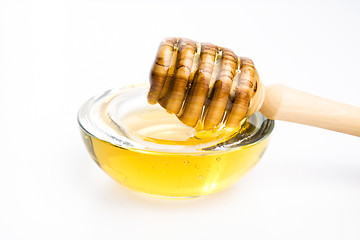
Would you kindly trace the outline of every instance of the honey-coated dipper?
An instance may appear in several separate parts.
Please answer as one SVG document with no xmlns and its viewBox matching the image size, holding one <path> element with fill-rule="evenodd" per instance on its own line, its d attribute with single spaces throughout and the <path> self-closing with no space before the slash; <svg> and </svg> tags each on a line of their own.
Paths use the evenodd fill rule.
<svg viewBox="0 0 360 240">
<path fill-rule="evenodd" d="M 229 127 L 238 127 L 244 118 L 259 110 L 266 118 L 294 122 L 350 134 L 360 137 L 360 108 L 319 97 L 282 85 L 273 85 L 265 87 L 261 81 L 252 60 L 235 55 L 231 50 L 207 43 L 198 43 L 188 39 L 178 38 L 170 38 L 164 40 L 160 45 L 155 62 L 152 69 L 150 79 L 150 89 L 148 95 L 148 103 L 153 104 L 158 103 L 170 113 L 174 113 L 184 124 L 202 130 L 209 130 L 222 123 Z"/>
</svg>

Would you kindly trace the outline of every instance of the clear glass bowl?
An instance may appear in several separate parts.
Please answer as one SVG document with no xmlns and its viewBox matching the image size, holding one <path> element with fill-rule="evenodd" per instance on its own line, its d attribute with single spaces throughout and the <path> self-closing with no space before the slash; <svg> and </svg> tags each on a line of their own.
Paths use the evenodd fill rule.
<svg viewBox="0 0 360 240">
<path fill-rule="evenodd" d="M 142 193 L 156 196 L 181 198 L 202 196 L 220 191 L 234 184 L 239 178 L 253 167 L 260 159 L 268 144 L 269 137 L 274 127 L 274 121 L 265 118 L 262 114 L 258 112 L 249 117 L 238 132 L 230 135 L 222 134 L 212 135 L 212 138 L 202 138 L 194 137 L 194 129 L 181 124 L 174 115 L 170 115 L 158 105 L 148 105 L 147 100 L 148 85 L 132 86 L 119 89 L 107 91 L 88 100 L 79 110 L 78 117 L 82 137 L 88 151 L 97 164 L 110 176 L 123 185 L 131 189 Z"/>
</svg>

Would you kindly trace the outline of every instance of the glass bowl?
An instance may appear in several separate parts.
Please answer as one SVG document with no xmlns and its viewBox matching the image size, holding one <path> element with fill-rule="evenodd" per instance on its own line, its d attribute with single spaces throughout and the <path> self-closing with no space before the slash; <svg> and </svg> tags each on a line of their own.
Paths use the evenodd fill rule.
<svg viewBox="0 0 360 240">
<path fill-rule="evenodd" d="M 81 131 L 81 135 L 89 153 L 96 163 L 111 177 L 123 185 L 133 190 L 149 195 L 165 197 L 185 198 L 202 196 L 214 193 L 229 187 L 254 166 L 260 159 L 268 144 L 270 135 L 274 127 L 274 121 L 265 118 L 261 113 L 257 112 L 248 118 L 243 124 L 240 130 L 230 135 L 226 134 L 212 134 L 212 138 L 194 136 L 194 129 L 184 125 L 173 115 L 169 114 L 158 105 L 148 105 L 147 100 L 148 85 L 140 85 L 110 90 L 93 97 L 83 104 L 78 113 L 78 121 Z M 220 129 L 214 133 L 224 133 Z"/>
</svg>

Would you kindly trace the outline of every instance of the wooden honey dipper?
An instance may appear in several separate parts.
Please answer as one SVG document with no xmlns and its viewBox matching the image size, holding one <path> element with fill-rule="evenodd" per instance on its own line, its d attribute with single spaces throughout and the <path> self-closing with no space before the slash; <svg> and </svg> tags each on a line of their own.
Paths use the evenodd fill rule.
<svg viewBox="0 0 360 240">
<path fill-rule="evenodd" d="M 281 85 L 264 86 L 251 59 L 236 56 L 231 50 L 207 43 L 197 43 L 189 39 L 177 38 L 164 39 L 160 46 L 152 69 L 150 79 L 150 89 L 148 95 L 148 103 L 153 104 L 158 103 L 170 113 L 174 113 L 184 124 L 202 130 L 209 130 L 223 123 L 227 126 L 235 128 L 239 126 L 243 119 L 259 110 L 266 118 L 294 122 L 360 136 L 360 108 L 322 98 L 294 89 Z"/>
</svg>

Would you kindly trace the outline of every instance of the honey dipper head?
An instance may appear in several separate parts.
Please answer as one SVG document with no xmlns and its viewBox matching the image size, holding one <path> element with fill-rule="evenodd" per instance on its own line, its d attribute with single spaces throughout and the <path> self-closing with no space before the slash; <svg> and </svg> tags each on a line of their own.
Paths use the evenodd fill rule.
<svg viewBox="0 0 360 240">
<path fill-rule="evenodd" d="M 229 127 L 238 127 L 242 120 L 248 116 L 259 110 L 263 101 L 265 92 L 254 65 L 251 59 L 238 56 L 234 54 L 232 50 L 207 43 L 198 43 L 188 39 L 178 38 L 170 38 L 162 41 L 158 50 L 157 56 L 150 75 L 150 89 L 148 95 L 148 100 L 150 104 L 158 103 L 169 112 L 176 114 L 179 119 L 185 124 L 189 126 L 207 130 L 215 127 L 222 123 Z"/>
</svg>

